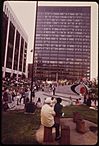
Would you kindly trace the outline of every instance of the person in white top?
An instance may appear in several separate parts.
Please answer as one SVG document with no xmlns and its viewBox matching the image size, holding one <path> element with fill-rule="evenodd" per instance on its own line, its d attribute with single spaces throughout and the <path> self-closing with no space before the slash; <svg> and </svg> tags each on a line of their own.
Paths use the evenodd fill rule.
<svg viewBox="0 0 99 146">
<path fill-rule="evenodd" d="M 55 113 L 52 107 L 51 103 L 51 99 L 49 98 L 48 97 L 45 101 L 45 104 L 42 106 L 41 111 L 41 124 L 45 126 L 46 127 L 52 127 L 54 124 L 54 119 Z"/>
<path fill-rule="evenodd" d="M 41 98 L 38 98 L 37 102 L 36 103 L 37 108 L 41 108 L 42 106 Z"/>
<path fill-rule="evenodd" d="M 55 127 L 56 132 L 56 136 L 55 140 L 61 139 L 60 138 L 59 134 L 58 136 L 59 131 L 59 127 L 58 129 L 57 125 L 54 120 L 55 112 L 52 106 L 52 103 L 51 98 L 47 98 L 45 101 L 45 103 L 42 107 L 41 110 L 41 124 L 46 127 Z"/>
</svg>

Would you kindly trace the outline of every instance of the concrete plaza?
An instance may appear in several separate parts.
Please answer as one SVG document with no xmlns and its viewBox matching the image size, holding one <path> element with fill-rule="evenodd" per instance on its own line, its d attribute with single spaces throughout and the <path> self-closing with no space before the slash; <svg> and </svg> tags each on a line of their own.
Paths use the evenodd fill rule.
<svg viewBox="0 0 99 146">
<path fill-rule="evenodd" d="M 64 86 L 60 86 L 56 87 L 56 92 L 54 96 L 52 92 L 52 91 L 49 90 L 49 88 L 45 88 L 44 91 L 35 91 L 35 96 L 36 97 L 32 98 L 32 101 L 36 103 L 38 98 L 41 98 L 42 105 L 44 102 L 45 98 L 49 98 L 53 97 L 57 98 L 58 97 L 62 98 L 62 105 L 64 106 L 68 106 L 70 103 L 70 96 L 72 99 L 74 105 L 76 100 L 77 99 L 81 98 L 81 96 L 74 93 L 71 89 L 71 85 L 66 85 Z M 11 103 L 9 103 L 10 108 L 11 106 L 10 110 L 13 110 L 24 109 L 24 105 L 23 100 L 22 98 L 22 103 L 17 105 L 17 98 L 15 98 L 15 101 Z M 80 86 L 78 87 L 76 87 L 78 88 L 74 90 L 77 90 L 78 93 L 79 91 Z M 30 93 L 29 95 L 29 100 L 30 98 Z"/>
</svg>

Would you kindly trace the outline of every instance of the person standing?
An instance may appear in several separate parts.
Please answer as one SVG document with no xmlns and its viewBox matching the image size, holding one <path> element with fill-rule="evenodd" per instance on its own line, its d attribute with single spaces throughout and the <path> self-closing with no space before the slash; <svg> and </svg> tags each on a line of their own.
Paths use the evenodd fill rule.
<svg viewBox="0 0 99 146">
<path fill-rule="evenodd" d="M 41 124 L 46 127 L 53 127 L 51 128 L 55 127 L 56 132 L 56 136 L 55 140 L 58 140 L 59 138 L 59 129 L 57 125 L 54 120 L 55 112 L 53 109 L 51 102 L 51 99 L 49 98 L 48 97 L 45 101 L 45 102 L 41 109 Z"/>
<path fill-rule="evenodd" d="M 85 104 L 86 106 L 87 102 L 86 93 L 84 96 L 84 100 L 83 104 Z"/>
<path fill-rule="evenodd" d="M 69 98 L 69 105 L 73 105 L 73 102 L 71 96 Z"/>
<path fill-rule="evenodd" d="M 55 97 L 51 97 L 51 102 L 53 109 L 55 105 L 57 101 L 56 101 Z"/>
<path fill-rule="evenodd" d="M 8 102 L 8 96 L 9 90 L 6 88 L 5 88 L 3 96 L 3 100 L 4 102 Z"/>
<path fill-rule="evenodd" d="M 92 98 L 88 97 L 87 102 L 87 106 L 89 106 L 90 108 L 91 104 L 91 99 Z"/>
<path fill-rule="evenodd" d="M 58 139 L 60 138 L 59 128 L 60 126 L 60 118 L 62 117 L 63 111 L 62 113 L 63 105 L 61 104 L 62 100 L 61 98 L 56 98 L 57 102 L 54 107 L 54 110 L 56 114 L 55 115 L 54 119 L 58 129 L 57 131 L 58 131 L 57 135 L 59 136 Z"/>
<path fill-rule="evenodd" d="M 8 95 L 9 91 L 6 87 L 4 90 L 3 99 L 2 107 L 5 112 L 9 109 L 8 102 Z"/>
<path fill-rule="evenodd" d="M 25 89 L 22 89 L 20 101 L 20 104 L 23 97 L 23 102 L 25 105 Z"/>
<path fill-rule="evenodd" d="M 55 94 L 56 89 L 54 85 L 52 89 L 53 91 L 53 95 L 55 95 Z"/>
<path fill-rule="evenodd" d="M 41 108 L 42 106 L 41 98 L 38 98 L 37 102 L 36 103 L 37 108 Z"/>
</svg>

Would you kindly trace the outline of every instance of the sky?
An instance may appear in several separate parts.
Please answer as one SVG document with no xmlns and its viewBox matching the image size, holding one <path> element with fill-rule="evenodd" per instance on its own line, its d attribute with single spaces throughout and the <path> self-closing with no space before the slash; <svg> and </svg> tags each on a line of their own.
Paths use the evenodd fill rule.
<svg viewBox="0 0 99 146">
<path fill-rule="evenodd" d="M 34 43 L 34 37 L 35 21 L 36 3 L 36 1 L 4 1 L 9 3 L 13 11 L 21 24 L 28 36 L 28 45 L 27 60 L 27 64 L 30 63 L 32 63 L 32 56 L 33 56 L 31 51 L 29 50 L 33 49 Z M 57 6 L 91 6 L 91 50 L 92 54 L 91 59 L 91 75 L 92 79 L 94 77 L 96 78 L 98 74 L 98 3 L 94 2 L 75 2 L 77 1 L 70 2 L 66 1 L 62 2 L 56 1 L 46 1 L 48 2 L 43 1 L 39 1 L 38 4 L 38 6 L 41 5 L 47 6 L 46 5 L 52 6 L 56 5 Z"/>
</svg>

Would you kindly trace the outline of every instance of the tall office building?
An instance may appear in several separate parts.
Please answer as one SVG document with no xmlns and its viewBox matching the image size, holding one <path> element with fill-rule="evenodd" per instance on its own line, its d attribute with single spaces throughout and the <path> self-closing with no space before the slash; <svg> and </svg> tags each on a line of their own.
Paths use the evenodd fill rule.
<svg viewBox="0 0 99 146">
<path fill-rule="evenodd" d="M 46 79 L 50 80 L 69 79 L 75 79 L 83 77 L 90 77 L 90 53 L 91 51 L 90 42 L 91 16 L 91 10 L 90 6 L 70 6 L 72 7 L 67 6 L 63 7 L 64 6 L 39 6 L 38 8 L 37 23 L 36 34 L 35 55 L 35 78 L 44 80 Z"/>
<path fill-rule="evenodd" d="M 22 75 L 23 73 L 26 74 L 26 67 L 27 49 L 27 44 L 28 40 L 27 35 L 22 27 L 14 13 L 11 8 L 7 1 L 5 2 L 4 3 L 3 9 L 2 22 L 2 49 L 1 47 L 2 53 L 2 75 L 3 77 L 8 76 L 8 77 L 13 76 L 17 76 L 17 77 Z"/>
</svg>

